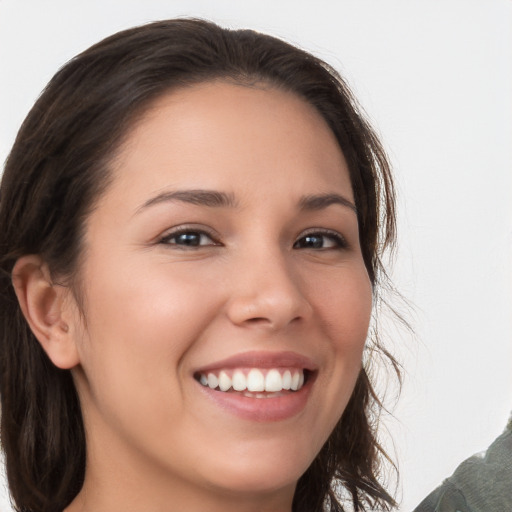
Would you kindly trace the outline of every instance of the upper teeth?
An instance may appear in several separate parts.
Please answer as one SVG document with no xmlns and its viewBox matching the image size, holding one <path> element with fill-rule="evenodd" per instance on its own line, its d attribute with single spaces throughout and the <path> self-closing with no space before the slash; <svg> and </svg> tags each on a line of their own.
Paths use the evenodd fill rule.
<svg viewBox="0 0 512 512">
<path fill-rule="evenodd" d="M 225 370 L 218 372 L 200 373 L 199 380 L 202 385 L 207 386 L 212 389 L 218 389 L 221 391 L 227 391 L 232 388 L 236 391 L 263 392 L 279 392 L 283 390 L 291 390 L 296 391 L 302 387 L 304 383 L 304 371 L 297 369 L 270 369 L 267 371 L 254 368 L 244 372 L 241 368 L 229 372 Z"/>
</svg>

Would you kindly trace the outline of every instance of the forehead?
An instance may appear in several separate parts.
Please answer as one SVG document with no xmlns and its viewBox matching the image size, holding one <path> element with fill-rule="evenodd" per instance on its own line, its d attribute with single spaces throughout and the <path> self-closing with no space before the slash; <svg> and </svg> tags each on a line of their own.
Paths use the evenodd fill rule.
<svg viewBox="0 0 512 512">
<path fill-rule="evenodd" d="M 165 187 L 221 188 L 229 193 L 233 187 L 244 185 L 255 192 L 260 185 L 267 186 L 272 183 L 290 189 L 297 188 L 297 194 L 303 194 L 303 188 L 313 188 L 310 193 L 322 193 L 334 188 L 340 190 L 352 197 L 349 175 L 344 157 L 330 128 L 314 107 L 294 94 L 264 84 L 247 86 L 217 81 L 192 86 L 169 93 L 155 101 L 129 133 L 114 164 L 114 186 L 156 192 Z"/>
</svg>

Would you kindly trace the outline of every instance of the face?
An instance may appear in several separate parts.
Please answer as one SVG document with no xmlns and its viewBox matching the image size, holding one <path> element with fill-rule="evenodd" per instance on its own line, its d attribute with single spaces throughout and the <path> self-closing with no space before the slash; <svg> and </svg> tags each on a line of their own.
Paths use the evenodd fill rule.
<svg viewBox="0 0 512 512">
<path fill-rule="evenodd" d="M 193 86 L 161 98 L 130 133 L 114 164 L 113 181 L 87 222 L 85 257 L 81 271 L 84 300 L 83 325 L 75 334 L 81 364 L 73 370 L 81 400 L 88 439 L 88 473 L 99 473 L 113 461 L 117 461 L 110 477 L 130 482 L 130 472 L 148 476 L 179 492 L 250 494 L 284 492 L 291 497 L 296 482 L 317 454 L 343 412 L 357 379 L 371 311 L 372 291 L 359 246 L 357 217 L 346 162 L 329 128 L 316 110 L 292 94 L 267 87 L 248 87 L 218 82 Z"/>
</svg>

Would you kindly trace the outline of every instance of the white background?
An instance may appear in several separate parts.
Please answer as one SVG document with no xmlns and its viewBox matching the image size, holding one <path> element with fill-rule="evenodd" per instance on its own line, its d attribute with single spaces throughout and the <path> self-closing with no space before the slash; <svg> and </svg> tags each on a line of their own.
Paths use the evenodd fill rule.
<svg viewBox="0 0 512 512">
<path fill-rule="evenodd" d="M 120 29 L 156 19 L 187 15 L 208 18 L 230 27 L 248 27 L 278 35 L 309 50 L 333 64 L 347 78 L 382 137 L 395 167 L 399 194 L 399 249 L 393 276 L 397 287 L 414 306 L 409 312 L 402 304 L 398 305 L 414 324 L 415 336 L 394 336 L 393 350 L 404 363 L 406 374 L 402 397 L 389 424 L 401 472 L 402 511 L 409 511 L 464 458 L 485 448 L 503 429 L 512 405 L 512 200 L 512 0 L 308 0 L 189 1 L 126 0 L 74 2 L 67 0 L 0 0 L 0 160 L 4 161 L 18 127 L 43 86 L 66 60 L 96 41 Z M 5 486 L 0 480 L 0 511 L 10 511 Z"/>
</svg>

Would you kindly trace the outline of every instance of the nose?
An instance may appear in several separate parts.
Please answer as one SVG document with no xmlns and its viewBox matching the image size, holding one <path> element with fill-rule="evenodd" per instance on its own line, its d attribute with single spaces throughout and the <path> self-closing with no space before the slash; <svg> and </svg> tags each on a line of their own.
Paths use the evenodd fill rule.
<svg viewBox="0 0 512 512">
<path fill-rule="evenodd" d="M 274 330 L 282 329 L 292 324 L 307 320 L 312 315 L 312 308 L 304 291 L 304 287 L 299 275 L 290 266 L 281 255 L 267 255 L 261 258 L 254 254 L 247 259 L 244 264 L 234 268 L 232 293 L 227 306 L 227 313 L 230 321 L 239 326 L 257 326 Z"/>
</svg>

